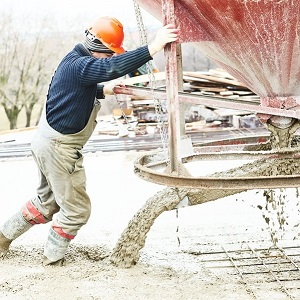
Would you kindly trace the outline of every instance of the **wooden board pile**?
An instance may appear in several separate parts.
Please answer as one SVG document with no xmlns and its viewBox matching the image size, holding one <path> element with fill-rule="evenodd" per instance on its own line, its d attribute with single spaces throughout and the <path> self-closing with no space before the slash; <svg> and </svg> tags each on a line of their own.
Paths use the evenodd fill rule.
<svg viewBox="0 0 300 300">
<path fill-rule="evenodd" d="M 244 84 L 238 81 L 227 72 L 221 69 L 212 69 L 206 72 L 183 72 L 183 88 L 184 92 L 201 95 L 230 99 L 235 99 L 259 102 L 259 97 L 245 86 Z M 133 98 L 130 104 L 133 112 L 133 115 L 137 117 L 140 123 L 147 123 L 156 122 L 155 107 L 154 99 L 149 99 Z M 224 109 L 214 109 L 215 113 L 222 117 L 230 115 L 245 115 L 249 114 L 249 112 Z M 161 72 L 156 75 L 156 81 L 164 84 L 159 86 L 165 90 L 165 79 L 165 72 Z M 149 78 L 147 75 L 143 75 L 136 78 L 132 78 L 125 84 L 135 84 L 135 82 L 141 83 L 140 82 Z M 193 116 L 188 116 L 185 122 L 193 121 Z"/>
<path fill-rule="evenodd" d="M 260 98 L 242 83 L 238 81 L 232 76 L 227 72 L 221 69 L 212 69 L 206 72 L 183 72 L 184 90 L 188 92 L 216 97 L 231 99 L 252 100 L 258 102 Z"/>
</svg>

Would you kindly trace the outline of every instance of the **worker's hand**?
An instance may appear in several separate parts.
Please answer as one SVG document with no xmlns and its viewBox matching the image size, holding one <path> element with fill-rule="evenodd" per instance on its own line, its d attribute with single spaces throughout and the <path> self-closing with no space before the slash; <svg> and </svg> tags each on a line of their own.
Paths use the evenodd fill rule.
<svg viewBox="0 0 300 300">
<path fill-rule="evenodd" d="M 112 81 L 104 85 L 103 90 L 103 92 L 105 96 L 108 95 L 114 95 L 114 87 L 125 87 L 125 86 L 121 81 L 115 80 L 113 81 Z"/>
<path fill-rule="evenodd" d="M 165 46 L 168 43 L 176 41 L 178 38 L 179 29 L 175 28 L 173 24 L 168 24 L 161 28 L 157 33 L 154 41 L 148 46 L 150 55 L 152 56 L 156 53 L 162 50 Z"/>
</svg>

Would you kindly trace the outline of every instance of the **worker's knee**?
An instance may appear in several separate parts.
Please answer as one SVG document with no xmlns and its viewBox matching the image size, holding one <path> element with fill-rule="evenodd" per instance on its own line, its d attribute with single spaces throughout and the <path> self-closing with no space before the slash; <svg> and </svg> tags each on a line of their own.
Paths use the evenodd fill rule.
<svg viewBox="0 0 300 300">
<path fill-rule="evenodd" d="M 87 207 L 85 211 L 81 211 L 79 215 L 78 213 L 77 219 L 76 217 L 75 221 L 77 224 L 78 228 L 80 228 L 86 224 L 87 224 L 88 220 L 90 219 L 91 213 L 91 208 L 89 207 Z"/>
<path fill-rule="evenodd" d="M 81 203 L 85 203 L 84 204 L 78 205 L 76 208 L 76 212 L 73 211 L 72 216 L 73 220 L 74 218 L 76 223 L 77 221 L 77 224 L 82 224 L 79 226 L 81 226 L 85 225 L 88 221 L 91 215 L 91 203 L 89 198 L 87 198 Z"/>
</svg>

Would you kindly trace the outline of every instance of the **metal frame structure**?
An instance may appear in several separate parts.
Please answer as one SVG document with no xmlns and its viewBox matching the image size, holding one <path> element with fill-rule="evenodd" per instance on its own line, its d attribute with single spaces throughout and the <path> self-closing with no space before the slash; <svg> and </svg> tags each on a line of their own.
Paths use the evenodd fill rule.
<svg viewBox="0 0 300 300">
<path fill-rule="evenodd" d="M 296 175 L 285 176 L 235 177 L 191 177 L 183 164 L 193 161 L 200 161 L 204 159 L 219 160 L 222 156 L 222 159 L 229 159 L 245 157 L 250 158 L 254 160 L 260 157 L 269 158 L 279 157 L 282 158 L 299 158 L 298 150 L 285 149 L 278 151 L 249 152 L 221 153 L 214 154 L 203 151 L 199 154 L 191 153 L 185 156 L 182 152 L 182 140 L 184 136 L 184 122 L 180 113 L 181 103 L 204 105 L 208 107 L 233 109 L 278 116 L 300 119 L 300 111 L 295 109 L 284 109 L 271 107 L 261 106 L 259 102 L 255 103 L 253 102 L 229 100 L 207 96 L 193 95 L 182 92 L 182 88 L 180 85 L 183 81 L 181 77 L 182 72 L 181 51 L 180 44 L 170 43 L 165 48 L 166 92 L 160 90 L 150 91 L 146 88 L 134 87 L 116 88 L 115 92 L 132 95 L 154 96 L 167 100 L 168 113 L 169 119 L 168 125 L 169 139 L 169 160 L 159 160 L 159 155 L 146 155 L 137 160 L 135 164 L 135 171 L 137 175 L 146 180 L 156 183 L 169 186 L 188 188 L 229 189 L 247 189 L 264 188 L 297 187 L 300 185 L 300 176 Z M 175 24 L 175 11 L 174 0 L 162 1 L 162 18 L 164 24 L 172 23 Z"/>
</svg>

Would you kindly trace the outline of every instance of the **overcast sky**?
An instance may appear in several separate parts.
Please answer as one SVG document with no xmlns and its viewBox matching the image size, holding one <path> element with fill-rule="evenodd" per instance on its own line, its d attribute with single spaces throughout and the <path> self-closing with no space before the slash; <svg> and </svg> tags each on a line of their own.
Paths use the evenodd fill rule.
<svg viewBox="0 0 300 300">
<path fill-rule="evenodd" d="M 120 20 L 124 27 L 136 26 L 136 21 L 133 0 L 90 0 L 86 1 L 82 0 L 7 0 L 0 0 L 0 10 L 11 13 L 18 18 L 18 17 L 25 16 L 32 19 L 46 16 L 50 17 L 53 22 L 62 27 L 66 24 L 71 24 L 74 20 L 78 22 L 78 26 L 85 27 L 96 18 L 100 16 L 112 16 L 117 18 Z M 153 25 L 158 27 L 160 24 L 157 20 L 142 9 L 141 10 L 145 26 Z"/>
</svg>

